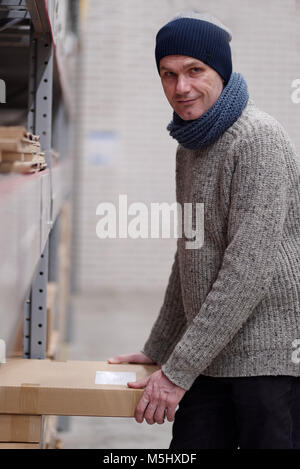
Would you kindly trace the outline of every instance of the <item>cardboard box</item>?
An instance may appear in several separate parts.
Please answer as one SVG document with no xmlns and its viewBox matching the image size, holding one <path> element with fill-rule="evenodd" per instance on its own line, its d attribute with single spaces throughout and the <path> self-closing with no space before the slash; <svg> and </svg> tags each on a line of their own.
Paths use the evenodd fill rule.
<svg viewBox="0 0 300 469">
<path fill-rule="evenodd" d="M 34 415 L 0 415 L 0 442 L 39 442 L 41 437 L 42 421 L 42 416 Z"/>
<path fill-rule="evenodd" d="M 0 365 L 0 414 L 60 415 L 86 416 L 133 417 L 138 403 L 144 392 L 144 388 L 138 389 L 128 388 L 127 384 L 95 384 L 96 371 L 125 372 L 136 372 L 136 380 L 144 379 L 160 368 L 155 365 L 123 364 L 110 364 L 106 362 L 76 361 L 64 361 L 11 358 L 7 359 L 7 363 Z"/>
</svg>

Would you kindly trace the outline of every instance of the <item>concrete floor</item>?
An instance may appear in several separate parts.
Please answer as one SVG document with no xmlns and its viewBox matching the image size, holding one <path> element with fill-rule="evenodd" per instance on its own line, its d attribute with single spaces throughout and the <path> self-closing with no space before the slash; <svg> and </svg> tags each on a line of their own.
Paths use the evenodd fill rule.
<svg viewBox="0 0 300 469">
<path fill-rule="evenodd" d="M 67 360 L 95 360 L 104 361 L 113 356 L 121 354 L 138 352 L 144 344 L 149 334 L 153 323 L 162 304 L 164 291 L 152 292 L 137 292 L 133 293 L 104 291 L 96 294 L 76 295 L 72 297 L 72 316 L 71 333 L 72 339 L 67 349 Z M 84 449 L 88 448 L 109 449 L 151 449 L 155 448 L 168 449 L 172 435 L 172 422 L 165 421 L 163 425 L 149 425 L 144 420 L 142 424 L 137 423 L 134 418 L 69 417 L 69 431 L 59 432 L 58 437 L 62 439 L 64 448 Z"/>
</svg>

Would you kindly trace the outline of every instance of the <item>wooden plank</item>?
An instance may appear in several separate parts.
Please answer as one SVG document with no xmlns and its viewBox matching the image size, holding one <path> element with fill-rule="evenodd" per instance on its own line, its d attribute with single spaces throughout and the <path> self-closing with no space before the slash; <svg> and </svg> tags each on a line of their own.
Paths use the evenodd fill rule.
<svg viewBox="0 0 300 469">
<path fill-rule="evenodd" d="M 1 138 L 0 141 L 0 147 L 1 151 L 15 152 L 26 153 L 30 152 L 35 153 L 39 153 L 41 152 L 40 143 L 38 142 L 32 141 L 26 138 L 21 139 L 19 140 L 12 138 Z"/>
<path fill-rule="evenodd" d="M 22 162 L 16 161 L 12 163 L 1 162 L 0 167 L 0 173 L 4 173 L 15 172 L 25 174 L 30 173 L 34 173 L 42 170 L 46 168 L 46 163 L 36 162 Z"/>
<path fill-rule="evenodd" d="M 58 352 L 58 347 L 59 343 L 58 338 L 59 340 L 59 334 L 57 330 L 52 330 L 50 334 L 50 338 L 48 343 L 47 341 L 47 348 L 46 357 L 50 359 L 55 359 Z"/>
<path fill-rule="evenodd" d="M 48 415 L 47 416 L 43 416 L 43 429 L 41 441 L 41 449 L 54 449 L 56 448 L 57 440 L 58 440 L 57 435 L 57 430 L 58 416 Z"/>
<path fill-rule="evenodd" d="M 32 133 L 27 131 L 27 129 L 23 126 L 0 126 L 0 139 L 5 138 L 11 138 L 18 139 L 27 138 L 30 140 L 39 142 L 40 140 L 40 136 L 33 134 Z"/>
<path fill-rule="evenodd" d="M 58 296 L 58 289 L 59 285 L 55 282 L 48 282 L 47 285 L 47 339 L 46 337 L 47 343 L 47 350 L 49 350 L 51 338 L 55 321 L 56 312 L 57 308 Z M 54 345 L 52 342 L 52 346 Z"/>
<path fill-rule="evenodd" d="M 19 152 L 10 152 L 3 150 L 2 153 L 2 161 L 5 162 L 23 161 L 24 162 L 33 162 L 37 161 L 38 162 L 45 163 L 45 153 Z"/>
<path fill-rule="evenodd" d="M 70 250 L 71 242 L 71 204 L 70 200 L 64 201 L 61 211 L 61 237 L 58 249 L 58 253 L 60 261 L 59 266 L 59 287 L 60 291 L 58 309 L 58 322 L 59 340 L 60 344 L 65 341 L 66 337 L 67 319 L 67 311 L 70 298 L 70 280 L 71 258 Z"/>
</svg>

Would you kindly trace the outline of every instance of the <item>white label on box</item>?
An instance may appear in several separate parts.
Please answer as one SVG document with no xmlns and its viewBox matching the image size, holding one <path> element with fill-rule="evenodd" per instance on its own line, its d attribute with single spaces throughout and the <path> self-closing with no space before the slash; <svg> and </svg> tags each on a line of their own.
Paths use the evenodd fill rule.
<svg viewBox="0 0 300 469">
<path fill-rule="evenodd" d="M 95 384 L 102 384 L 123 385 L 127 385 L 128 382 L 135 382 L 136 380 L 136 373 L 134 372 L 115 372 L 101 371 L 97 371 L 96 373 L 95 380 Z"/>
</svg>

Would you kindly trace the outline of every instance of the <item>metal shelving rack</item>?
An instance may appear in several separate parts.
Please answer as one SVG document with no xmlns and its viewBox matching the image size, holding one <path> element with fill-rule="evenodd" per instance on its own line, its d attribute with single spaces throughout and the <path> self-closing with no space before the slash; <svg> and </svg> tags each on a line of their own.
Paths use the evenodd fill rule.
<svg viewBox="0 0 300 469">
<path fill-rule="evenodd" d="M 59 29 L 57 25 L 58 0 L 0 0 L 0 78 L 7 82 L 8 93 L 6 104 L 0 104 L 0 125 L 25 125 L 30 132 L 40 135 L 41 149 L 46 153 L 47 169 L 31 175 L 10 174 L 0 176 L 0 336 L 6 343 L 8 353 L 13 346 L 18 325 L 24 314 L 23 345 L 23 358 L 46 358 L 46 303 L 47 281 L 57 281 L 57 250 L 58 246 L 61 208 L 64 201 L 69 199 L 71 192 L 72 170 L 72 159 L 68 154 L 68 137 L 70 133 L 70 120 L 73 112 L 68 73 L 62 52 L 63 46 L 59 37 Z M 12 120 L 8 118 L 10 106 L 15 107 L 15 102 L 24 104 L 16 111 Z M 18 83 L 18 69 L 23 71 L 27 68 L 26 82 Z M 52 161 L 52 147 L 62 155 L 58 162 L 54 165 Z M 12 77 L 12 95 L 9 94 L 10 81 Z M 76 6 L 76 1 L 69 0 L 70 5 Z M 25 94 L 28 106 L 24 105 Z"/>
</svg>

